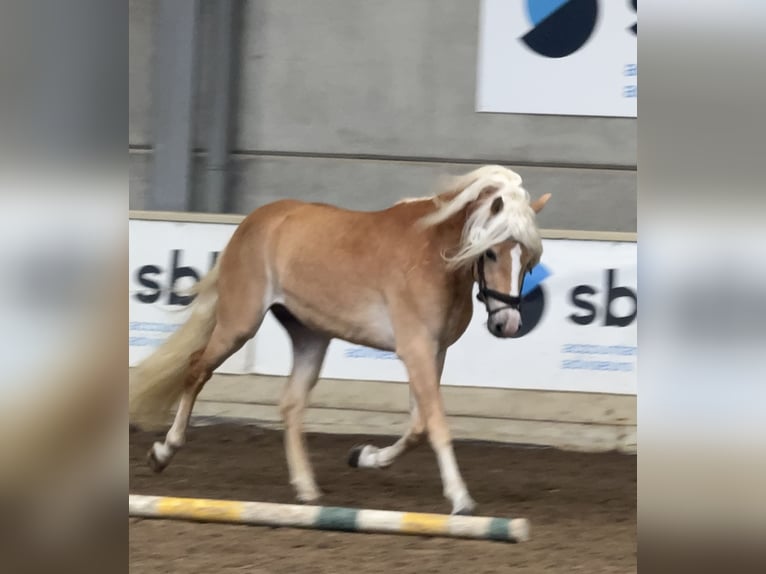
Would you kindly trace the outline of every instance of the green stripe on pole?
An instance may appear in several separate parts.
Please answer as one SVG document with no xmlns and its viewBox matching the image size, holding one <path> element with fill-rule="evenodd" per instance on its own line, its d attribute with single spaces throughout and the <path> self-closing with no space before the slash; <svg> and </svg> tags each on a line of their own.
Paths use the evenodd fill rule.
<svg viewBox="0 0 766 574">
<path fill-rule="evenodd" d="M 357 518 L 358 510 L 349 508 L 335 507 L 322 507 L 316 521 L 316 526 L 321 529 L 335 530 L 352 532 L 357 530 Z"/>
<path fill-rule="evenodd" d="M 487 538 L 500 541 L 510 541 L 509 524 L 509 520 L 502 518 L 492 518 L 489 525 L 487 533 Z"/>
</svg>

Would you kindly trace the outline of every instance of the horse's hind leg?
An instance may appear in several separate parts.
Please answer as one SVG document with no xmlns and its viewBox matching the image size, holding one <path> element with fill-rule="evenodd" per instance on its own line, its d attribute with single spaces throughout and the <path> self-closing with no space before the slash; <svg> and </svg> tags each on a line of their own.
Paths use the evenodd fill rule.
<svg viewBox="0 0 766 574">
<path fill-rule="evenodd" d="M 265 315 L 266 307 L 262 297 L 256 298 L 248 298 L 246 302 L 225 297 L 225 291 L 220 295 L 217 317 L 217 323 L 205 348 L 194 353 L 191 358 L 184 391 L 179 402 L 174 421 L 163 442 L 155 442 L 147 456 L 148 465 L 156 472 L 161 472 L 169 463 L 175 454 L 185 443 L 187 430 L 194 404 L 198 395 L 215 370 L 227 359 L 236 352 L 253 336 L 260 326 Z"/>
<path fill-rule="evenodd" d="M 173 423 L 165 438 L 164 442 L 155 442 L 147 454 L 147 463 L 153 471 L 159 473 L 168 465 L 177 451 L 182 447 L 185 442 L 186 433 L 194 403 L 199 392 L 212 375 L 212 371 L 203 364 L 202 356 L 205 351 L 199 351 L 191 357 L 187 382 L 179 403 Z"/>
<path fill-rule="evenodd" d="M 307 405 L 310 392 L 316 384 L 330 340 L 329 338 L 305 327 L 284 308 L 279 307 L 274 309 L 274 315 L 286 329 L 291 339 L 293 347 L 293 367 L 280 404 L 280 408 L 285 426 L 284 442 L 290 481 L 296 492 L 297 499 L 303 502 L 314 502 L 321 496 L 308 456 L 302 429 L 304 411 Z"/>
<path fill-rule="evenodd" d="M 396 442 L 384 448 L 380 448 L 370 444 L 356 446 L 349 452 L 348 465 L 354 468 L 386 468 L 392 465 L 396 460 L 422 443 L 426 433 L 425 424 L 421 416 L 414 396 L 410 394 L 410 421 L 407 430 Z"/>
</svg>

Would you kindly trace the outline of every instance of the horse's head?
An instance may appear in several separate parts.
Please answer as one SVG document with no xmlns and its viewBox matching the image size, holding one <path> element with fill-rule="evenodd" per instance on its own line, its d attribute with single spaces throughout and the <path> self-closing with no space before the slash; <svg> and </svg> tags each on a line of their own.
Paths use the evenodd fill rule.
<svg viewBox="0 0 766 574">
<path fill-rule="evenodd" d="M 473 266 L 474 279 L 479 285 L 478 299 L 485 304 L 488 314 L 488 330 L 497 337 L 513 337 L 521 326 L 520 304 L 524 277 L 539 261 L 542 254 L 542 244 L 535 218 L 551 197 L 548 193 L 532 202 L 518 174 L 502 166 L 489 165 L 480 168 L 455 180 L 449 193 L 439 200 L 437 210 L 423 220 L 428 225 L 433 225 L 463 212 L 465 216 L 460 242 L 451 255 L 445 256 L 449 268 L 456 269 Z"/>
<path fill-rule="evenodd" d="M 521 315 L 522 293 L 524 278 L 539 261 L 542 254 L 542 247 L 536 232 L 532 235 L 526 229 L 525 237 L 534 239 L 527 243 L 512 235 L 489 246 L 476 260 L 474 268 L 474 275 L 479 287 L 477 298 L 485 305 L 488 315 L 487 328 L 494 336 L 502 338 L 513 337 L 518 331 L 522 323 Z M 492 218 L 509 218 L 503 194 L 493 195 L 489 208 L 488 226 L 492 226 Z M 550 198 L 549 193 L 528 205 L 532 212 L 539 213 Z"/>
<path fill-rule="evenodd" d="M 485 305 L 488 315 L 487 328 L 494 336 L 503 338 L 515 336 L 521 326 L 521 296 L 524 278 L 535 264 L 535 255 L 521 243 L 512 238 L 491 247 L 477 260 L 474 273 L 479 286 L 477 297 Z"/>
</svg>

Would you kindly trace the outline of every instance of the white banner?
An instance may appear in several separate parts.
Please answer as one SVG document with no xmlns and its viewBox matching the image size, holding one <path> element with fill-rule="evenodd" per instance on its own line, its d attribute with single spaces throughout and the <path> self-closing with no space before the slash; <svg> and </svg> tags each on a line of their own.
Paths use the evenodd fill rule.
<svg viewBox="0 0 766 574">
<path fill-rule="evenodd" d="M 544 242 L 543 266 L 550 273 L 525 299 L 522 309 L 525 334 L 512 340 L 495 338 L 486 330 L 486 311 L 477 301 L 472 322 L 467 331 L 448 353 L 442 384 L 525 389 L 636 394 L 637 384 L 636 364 L 637 344 L 637 244 L 587 241 L 548 240 Z"/>
<path fill-rule="evenodd" d="M 637 0 L 483 0 L 481 5 L 477 81 L 477 108 L 479 112 L 596 116 L 637 117 Z"/>
<path fill-rule="evenodd" d="M 637 244 L 589 241 L 545 240 L 543 262 L 525 282 L 525 298 L 522 310 L 524 324 L 521 336 L 511 339 L 495 339 L 486 328 L 486 310 L 476 300 L 473 321 L 461 339 L 449 350 L 442 382 L 446 385 L 632 394 L 636 394 L 637 312 Z M 206 272 L 235 229 L 235 225 L 131 221 L 130 267 L 131 271 L 130 319 L 131 323 L 130 365 L 134 365 L 186 317 L 186 313 L 170 310 L 185 302 L 178 297 L 190 280 Z M 331 343 L 321 376 L 329 378 L 389 381 L 407 381 L 406 371 L 396 355 L 336 340 Z M 282 327 L 269 314 L 254 340 L 218 369 L 224 372 L 288 375 L 291 365 L 291 345 Z"/>
<path fill-rule="evenodd" d="M 186 289 L 207 273 L 233 233 L 236 226 L 223 224 L 201 224 L 131 220 L 129 258 L 130 274 L 129 325 L 129 365 L 134 366 L 147 356 L 189 316 L 185 306 L 189 300 L 183 295 Z M 250 372 L 253 349 L 252 340 L 222 365 L 216 372 L 239 374 Z"/>
</svg>

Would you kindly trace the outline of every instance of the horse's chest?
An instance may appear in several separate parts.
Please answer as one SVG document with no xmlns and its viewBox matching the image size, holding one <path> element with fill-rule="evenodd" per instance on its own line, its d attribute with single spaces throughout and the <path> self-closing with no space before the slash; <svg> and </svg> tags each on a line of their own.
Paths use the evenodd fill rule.
<svg viewBox="0 0 766 574">
<path fill-rule="evenodd" d="M 460 302 L 452 307 L 446 319 L 446 326 L 444 339 L 447 346 L 454 344 L 463 334 L 469 326 L 473 313 L 473 305 L 470 300 L 466 303 Z"/>
</svg>

